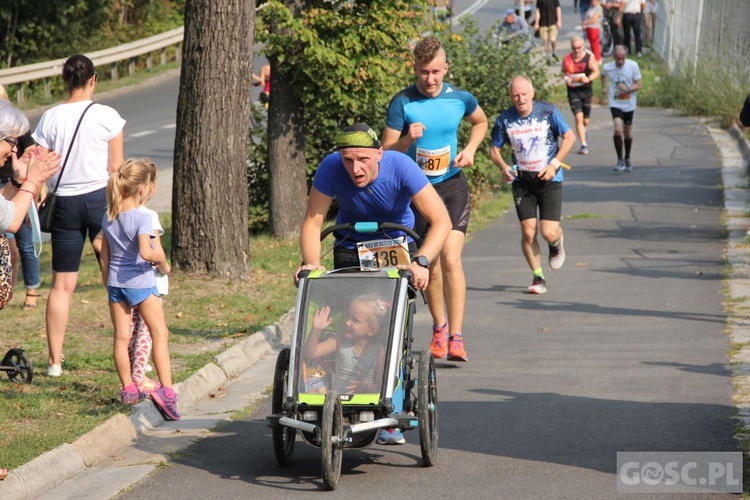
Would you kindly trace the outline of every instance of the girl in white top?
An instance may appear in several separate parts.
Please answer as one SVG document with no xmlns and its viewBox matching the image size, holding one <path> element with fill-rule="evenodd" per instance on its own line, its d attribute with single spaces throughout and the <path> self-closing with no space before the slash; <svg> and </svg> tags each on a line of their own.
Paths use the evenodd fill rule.
<svg viewBox="0 0 750 500">
<path fill-rule="evenodd" d="M 85 55 L 74 55 L 63 64 L 62 77 L 70 95 L 67 101 L 48 110 L 42 116 L 32 137 L 43 149 L 58 152 L 65 162 L 64 170 L 49 181 L 48 186 L 52 191 L 59 177 L 58 200 L 55 208 L 51 238 L 53 278 L 46 311 L 46 329 L 49 351 L 47 376 L 54 377 L 62 376 L 62 351 L 72 296 L 77 284 L 79 267 L 86 236 L 92 241 L 101 229 L 101 221 L 106 209 L 106 196 L 105 189 L 109 176 L 123 163 L 123 129 L 125 122 L 113 108 L 99 104 L 91 105 L 97 79 L 93 64 Z M 66 163 L 65 158 L 70 148 L 70 154 Z M 79 119 L 80 126 L 74 138 Z"/>
</svg>

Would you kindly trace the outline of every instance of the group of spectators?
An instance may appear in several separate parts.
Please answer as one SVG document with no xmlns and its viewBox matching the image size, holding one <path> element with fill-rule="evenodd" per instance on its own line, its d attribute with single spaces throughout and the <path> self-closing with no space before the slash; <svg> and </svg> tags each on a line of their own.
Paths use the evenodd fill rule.
<svg viewBox="0 0 750 500">
<path fill-rule="evenodd" d="M 98 78 L 92 61 L 84 55 L 75 55 L 64 61 L 62 79 L 68 93 L 66 101 L 47 110 L 40 119 L 33 133 L 29 134 L 29 121 L 6 100 L 0 98 L 0 158 L 6 181 L 0 199 L 0 232 L 14 234 L 20 250 L 24 249 L 29 224 L 38 231 L 36 217 L 27 218 L 41 200 L 45 181 L 57 201 L 51 205 L 50 237 L 52 253 L 52 281 L 46 306 L 45 320 L 49 354 L 46 374 L 50 377 L 62 377 L 63 349 L 73 294 L 77 285 L 79 269 L 86 239 L 92 244 L 101 269 L 115 330 L 115 364 L 123 386 L 122 402 L 131 404 L 150 396 L 167 419 L 179 419 L 176 394 L 172 391 L 171 368 L 167 343 L 168 334 L 153 266 L 165 273 L 170 270 L 156 232 L 158 218 L 143 212 L 142 204 L 153 194 L 156 177 L 155 165 L 146 159 L 125 162 L 123 149 L 125 121 L 114 108 L 92 101 Z M 135 357 L 145 366 L 150 355 L 151 336 L 154 344 L 154 359 L 160 384 L 138 377 L 133 370 Z M 27 293 L 25 306 L 34 305 L 29 299 L 36 299 L 39 286 L 38 259 L 32 269 L 22 259 Z M 148 349 L 137 343 L 129 348 L 131 340 L 138 340 L 142 335 L 149 336 Z M 8 263 L 3 251 L 3 271 Z"/>
</svg>

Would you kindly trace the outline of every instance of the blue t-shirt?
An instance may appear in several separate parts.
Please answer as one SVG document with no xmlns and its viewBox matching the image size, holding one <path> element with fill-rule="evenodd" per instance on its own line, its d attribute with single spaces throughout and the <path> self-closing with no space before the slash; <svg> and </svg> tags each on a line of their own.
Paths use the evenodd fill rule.
<svg viewBox="0 0 750 500">
<path fill-rule="evenodd" d="M 414 84 L 396 94 L 389 105 L 386 121 L 386 125 L 391 129 L 400 131 L 402 137 L 407 134 L 410 124 L 419 122 L 425 125 L 424 135 L 413 143 L 406 152 L 425 172 L 432 184 L 438 184 L 458 174 L 460 168 L 454 166 L 453 161 L 457 153 L 457 133 L 462 118 L 473 114 L 478 106 L 477 100 L 471 93 L 444 82 L 439 96 L 429 97 L 423 95 Z"/>
<path fill-rule="evenodd" d="M 154 231 L 152 224 L 151 216 L 136 209 L 120 212 L 117 218 L 110 222 L 105 214 L 102 223 L 103 234 L 109 245 L 110 255 L 108 279 L 107 285 L 121 288 L 144 289 L 156 286 L 155 276 L 151 264 L 141 257 L 139 252 L 138 235 L 147 234 L 153 239 Z"/>
<path fill-rule="evenodd" d="M 411 198 L 425 187 L 428 183 L 426 176 L 409 157 L 400 152 L 387 150 L 380 159 L 378 175 L 375 180 L 363 188 L 356 187 L 344 165 L 339 152 L 328 155 L 320 164 L 313 180 L 313 187 L 323 194 L 335 198 L 339 207 L 336 223 L 367 222 L 390 222 L 399 223 L 410 228 L 414 228 L 414 215 L 410 207 Z M 346 248 L 354 248 L 356 241 L 371 240 L 372 236 L 354 234 L 342 245 Z M 394 238 L 404 234 L 399 231 L 389 231 L 389 235 Z"/>
<path fill-rule="evenodd" d="M 512 162 L 521 170 L 538 172 L 544 169 L 559 151 L 558 138 L 571 129 L 556 106 L 547 102 L 534 101 L 532 111 L 527 117 L 521 117 L 513 106 L 499 115 L 491 131 L 492 144 L 499 149 L 508 141 L 512 148 Z M 552 180 L 558 182 L 563 181 L 563 170 L 561 167 Z"/>
</svg>

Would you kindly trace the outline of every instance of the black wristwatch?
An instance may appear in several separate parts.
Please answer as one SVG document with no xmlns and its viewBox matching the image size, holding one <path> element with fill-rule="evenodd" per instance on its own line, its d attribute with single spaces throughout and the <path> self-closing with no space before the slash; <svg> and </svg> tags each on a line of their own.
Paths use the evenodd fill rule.
<svg viewBox="0 0 750 500">
<path fill-rule="evenodd" d="M 416 255 L 412 260 L 412 262 L 416 262 L 419 266 L 429 269 L 429 262 L 428 258 L 423 255 Z"/>
<path fill-rule="evenodd" d="M 23 183 L 20 183 L 15 180 L 16 179 L 11 177 L 10 179 L 10 183 L 15 187 L 20 189 L 21 188 Z"/>
</svg>

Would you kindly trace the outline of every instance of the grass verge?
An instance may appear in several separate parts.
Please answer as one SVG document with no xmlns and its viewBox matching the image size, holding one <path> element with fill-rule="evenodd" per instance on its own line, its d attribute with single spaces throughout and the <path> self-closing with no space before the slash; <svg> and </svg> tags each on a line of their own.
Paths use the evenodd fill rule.
<svg viewBox="0 0 750 500">
<path fill-rule="evenodd" d="M 44 314 L 50 283 L 50 252 L 47 246 L 41 255 L 42 283 L 38 308 L 28 311 L 22 309 L 24 291 L 22 285 L 16 286 L 14 298 L 3 312 L 3 332 L 0 338 L 0 357 L 12 347 L 23 347 L 34 366 L 35 374 L 31 385 L 16 385 L 0 374 L 0 467 L 15 468 L 64 443 L 69 443 L 118 413 L 129 413 L 129 408 L 118 401 L 120 389 L 112 358 L 112 330 L 105 293 L 93 252 L 88 246 L 85 251 L 79 277 L 79 286 L 73 298 L 65 343 L 64 375 L 57 380 L 45 376 L 47 353 Z M 163 301 L 169 328 L 174 380 L 179 383 L 210 362 L 213 356 L 275 321 L 294 305 L 295 291 L 291 277 L 300 260 L 297 239 L 279 240 L 266 235 L 256 235 L 251 238 L 251 278 L 248 282 L 174 272 L 170 277 L 170 293 Z M 508 208 L 511 199 L 505 188 L 500 194 L 479 199 L 472 214 L 470 231 L 477 231 Z M 168 255 L 172 221 L 167 214 L 161 218 L 166 233 L 163 239 Z"/>
</svg>

